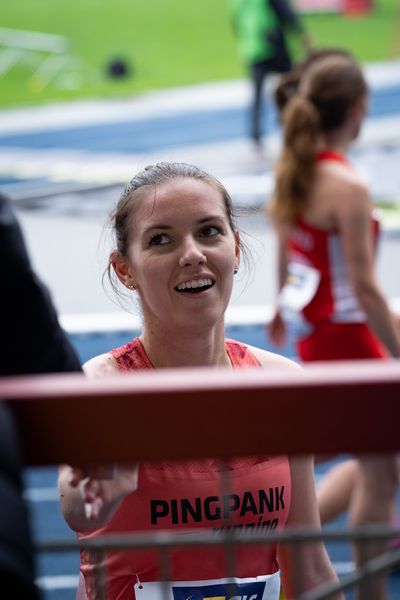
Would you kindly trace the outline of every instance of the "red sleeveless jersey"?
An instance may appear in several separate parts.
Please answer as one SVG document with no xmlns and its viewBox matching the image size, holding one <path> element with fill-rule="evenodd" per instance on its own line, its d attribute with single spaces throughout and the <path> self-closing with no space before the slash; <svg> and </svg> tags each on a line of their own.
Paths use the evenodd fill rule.
<svg viewBox="0 0 400 600">
<path fill-rule="evenodd" d="M 265 532 L 283 527 L 287 519 L 291 497 L 290 469 L 287 456 L 233 458 L 224 464 L 213 459 L 195 461 L 144 463 L 140 465 L 138 490 L 126 497 L 111 522 L 104 528 L 88 533 L 78 535 L 80 539 L 91 538 L 103 533 L 169 531 L 182 535 L 189 530 L 218 531 L 234 528 L 248 532 L 250 542 L 252 532 Z M 142 586 L 146 590 L 146 582 L 158 582 L 161 577 L 159 570 L 159 553 L 152 550 L 107 552 L 101 564 L 105 574 L 106 600 L 129 600 L 140 597 Z M 194 594 L 193 582 L 205 581 L 210 589 L 206 594 L 222 596 L 220 579 L 227 576 L 226 556 L 220 547 L 172 549 L 169 555 L 169 577 L 170 581 L 190 583 L 190 592 Z M 256 578 L 245 585 L 264 585 L 257 577 L 275 574 L 278 570 L 275 545 L 259 544 L 253 545 L 239 545 L 234 551 L 235 578 Z M 122 372 L 153 367 L 137 337 L 131 342 L 111 352 Z M 87 599 L 99 599 L 97 588 L 100 566 L 91 553 L 81 550 L 81 571 L 85 578 Z M 246 346 L 231 340 L 226 340 L 226 350 L 234 368 L 260 366 L 259 362 Z M 191 406 L 187 410 L 202 411 L 202 406 Z M 221 436 L 229 435 L 229 431 L 221 430 Z M 174 598 L 180 598 L 174 590 Z M 200 433 L 193 431 L 194 437 Z"/>
<path fill-rule="evenodd" d="M 287 280 L 280 293 L 280 302 L 283 312 L 287 317 L 296 319 L 300 327 L 299 355 L 302 360 L 324 360 L 368 358 L 381 358 L 386 354 L 380 343 L 366 325 L 367 317 L 358 300 L 348 276 L 339 231 L 322 229 L 314 226 L 299 217 L 292 228 L 288 237 L 288 275 Z M 346 158 L 330 149 L 318 154 L 316 158 L 317 162 L 332 160 L 348 165 Z M 376 245 L 379 233 L 379 223 L 377 211 L 371 211 L 371 231 Z"/>
</svg>

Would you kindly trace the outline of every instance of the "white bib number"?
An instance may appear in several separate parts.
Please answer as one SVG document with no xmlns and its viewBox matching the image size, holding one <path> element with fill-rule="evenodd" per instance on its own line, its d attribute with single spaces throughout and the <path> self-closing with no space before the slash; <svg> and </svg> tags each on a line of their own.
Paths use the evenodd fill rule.
<svg viewBox="0 0 400 600">
<path fill-rule="evenodd" d="M 256 578 L 236 578 L 181 582 L 144 582 L 139 584 L 135 584 L 135 592 L 137 600 L 279 600 L 280 586 L 280 575 L 277 571 L 275 574 L 255 577 Z"/>
<path fill-rule="evenodd" d="M 307 265 L 295 263 L 289 263 L 287 280 L 284 285 L 280 293 L 279 300 L 280 305 L 284 309 L 295 311 L 300 311 L 308 305 L 314 297 L 318 288 L 320 281 L 320 273 L 312 267 Z"/>
</svg>

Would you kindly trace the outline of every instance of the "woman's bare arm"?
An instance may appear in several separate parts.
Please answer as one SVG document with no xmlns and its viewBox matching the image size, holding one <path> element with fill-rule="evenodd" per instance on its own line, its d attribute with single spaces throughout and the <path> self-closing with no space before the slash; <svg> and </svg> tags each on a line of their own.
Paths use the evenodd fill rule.
<svg viewBox="0 0 400 600">
<path fill-rule="evenodd" d="M 113 464 L 109 465 L 72 466 L 66 465 L 60 466 L 58 483 L 61 507 L 64 517 L 71 528 L 76 531 L 82 532 L 100 528 L 104 526 L 112 519 L 125 496 L 135 491 L 138 484 L 138 464 L 119 465 Z M 118 373 L 118 367 L 111 354 L 104 354 L 93 358 L 82 367 L 88 378 L 99 378 Z"/>
<path fill-rule="evenodd" d="M 285 284 L 287 278 L 288 264 L 287 237 L 287 232 L 286 228 L 280 227 L 276 227 L 277 247 L 277 300 L 274 312 L 270 321 L 267 325 L 267 332 L 274 344 L 280 346 L 284 344 L 286 340 L 286 326 L 281 314 L 281 312 L 278 300 L 279 293 Z"/>
<path fill-rule="evenodd" d="M 376 280 L 374 260 L 374 244 L 371 219 L 371 207 L 366 188 L 361 184 L 354 183 L 343 192 L 337 206 L 336 217 L 341 237 L 344 257 L 348 275 L 360 304 L 367 316 L 371 329 L 394 357 L 400 357 L 400 335 L 396 327 L 396 323 L 387 301 Z"/>
<path fill-rule="evenodd" d="M 281 543 L 278 550 L 278 560 L 282 574 L 282 582 L 285 593 L 288 600 L 296 597 L 306 591 L 327 583 L 338 581 L 324 546 L 323 542 L 314 542 L 291 545 L 287 543 Z M 287 523 L 287 527 L 299 527 L 320 529 L 320 521 L 313 474 L 313 457 L 291 457 L 290 461 L 291 479 L 291 505 Z M 344 596 L 339 592 L 332 600 L 343 600 Z"/>
</svg>

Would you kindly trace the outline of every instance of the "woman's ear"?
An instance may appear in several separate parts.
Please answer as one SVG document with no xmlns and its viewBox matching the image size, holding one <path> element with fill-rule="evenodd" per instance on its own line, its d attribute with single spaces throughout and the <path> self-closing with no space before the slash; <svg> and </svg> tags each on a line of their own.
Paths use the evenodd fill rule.
<svg viewBox="0 0 400 600">
<path fill-rule="evenodd" d="M 361 99 L 356 102 L 349 109 L 347 115 L 348 122 L 351 128 L 352 140 L 357 139 L 358 135 L 359 136 L 363 121 L 364 121 L 367 108 L 367 103 L 366 99 Z"/>
<path fill-rule="evenodd" d="M 363 97 L 354 102 L 352 106 L 348 110 L 348 115 L 352 120 L 356 120 L 357 122 L 361 122 L 364 118 L 367 112 L 368 108 L 368 99 Z"/>
<path fill-rule="evenodd" d="M 123 285 L 129 289 L 136 289 L 136 283 L 134 278 L 131 272 L 130 266 L 126 258 L 124 258 L 118 251 L 113 251 L 110 256 L 109 262 L 114 271 L 116 275 Z"/>
<path fill-rule="evenodd" d="M 240 265 L 241 248 L 240 243 L 240 235 L 239 230 L 235 230 L 235 254 L 236 258 L 235 263 L 235 268 L 238 269 Z"/>
</svg>

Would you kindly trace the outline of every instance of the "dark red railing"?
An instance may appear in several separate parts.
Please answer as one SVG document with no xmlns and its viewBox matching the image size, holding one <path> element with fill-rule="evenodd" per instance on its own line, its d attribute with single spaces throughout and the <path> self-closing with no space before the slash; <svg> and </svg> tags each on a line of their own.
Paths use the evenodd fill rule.
<svg viewBox="0 0 400 600">
<path fill-rule="evenodd" d="M 3 378 L 0 382 L 0 397 L 11 407 L 20 430 L 27 464 L 31 466 L 99 462 L 219 457 L 235 455 L 351 452 L 366 453 L 396 452 L 400 447 L 400 360 L 312 364 L 295 371 L 252 369 L 234 371 L 223 369 L 168 369 L 89 381 L 82 375 L 67 375 Z M 300 543 L 314 539 L 386 539 L 400 535 L 400 529 L 367 527 L 358 530 L 334 532 L 287 531 L 268 534 L 268 542 L 279 540 Z M 156 547 L 160 550 L 178 544 L 172 535 L 130 535 L 98 538 L 84 543 L 100 551 L 106 547 Z M 373 574 L 384 572 L 400 563 L 400 550 L 395 550 L 371 561 L 361 570 L 342 578 L 341 585 L 346 588 Z M 65 550 L 78 545 L 71 541 L 47 541 L 36 545 L 41 550 Z M 331 597 L 337 587 L 329 587 L 303 595 L 301 600 L 320 600 Z M 201 543 L 244 543 L 239 533 L 218 539 L 205 536 Z M 185 536 L 185 544 L 199 543 L 199 537 Z M 252 543 L 265 542 L 265 536 L 252 537 Z"/>
</svg>

